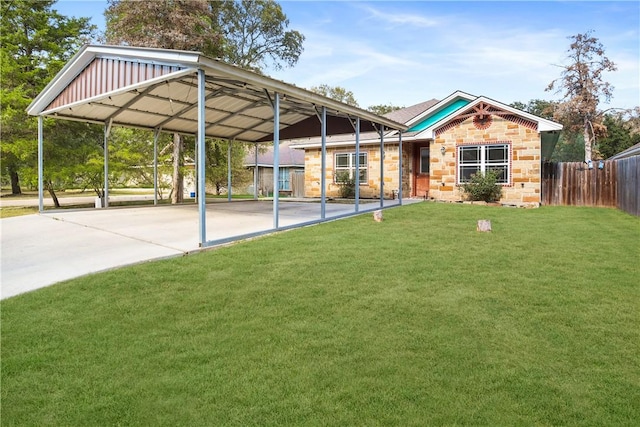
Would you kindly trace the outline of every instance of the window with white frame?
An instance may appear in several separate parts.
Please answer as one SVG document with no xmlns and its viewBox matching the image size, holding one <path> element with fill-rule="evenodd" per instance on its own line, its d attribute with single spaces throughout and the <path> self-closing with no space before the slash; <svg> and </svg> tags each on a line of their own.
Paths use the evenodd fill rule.
<svg viewBox="0 0 640 427">
<path fill-rule="evenodd" d="M 490 144 L 488 145 L 466 145 L 458 146 L 458 183 L 462 184 L 470 181 L 472 176 L 478 172 L 485 173 L 490 170 L 498 172 L 497 182 L 503 184 L 509 184 L 510 170 L 510 149 L 509 144 Z"/>
<path fill-rule="evenodd" d="M 356 157 L 355 153 L 335 153 L 334 172 L 334 182 L 339 183 L 344 182 L 346 179 L 355 180 L 356 162 Z M 359 181 L 360 185 L 367 185 L 367 153 L 360 153 L 360 158 L 358 166 L 359 172 Z"/>
</svg>

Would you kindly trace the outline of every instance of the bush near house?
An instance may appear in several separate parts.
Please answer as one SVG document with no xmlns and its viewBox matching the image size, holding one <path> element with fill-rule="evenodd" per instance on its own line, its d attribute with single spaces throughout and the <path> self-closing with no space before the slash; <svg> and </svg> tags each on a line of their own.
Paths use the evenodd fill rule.
<svg viewBox="0 0 640 427">
<path fill-rule="evenodd" d="M 475 201 L 496 202 L 500 200 L 502 191 L 501 185 L 497 183 L 500 171 L 489 170 L 485 173 L 479 172 L 471 176 L 471 181 L 467 183 L 462 184 L 462 190 L 466 193 L 469 200 Z"/>
<path fill-rule="evenodd" d="M 355 198 L 355 179 L 350 177 L 348 172 L 341 172 L 337 174 L 336 182 L 339 186 L 339 196 L 342 198 Z"/>
</svg>

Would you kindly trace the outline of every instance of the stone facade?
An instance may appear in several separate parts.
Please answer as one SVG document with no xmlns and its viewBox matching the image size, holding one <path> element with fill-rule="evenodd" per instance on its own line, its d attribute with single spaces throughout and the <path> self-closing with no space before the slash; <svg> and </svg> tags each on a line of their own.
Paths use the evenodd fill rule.
<svg viewBox="0 0 640 427">
<path fill-rule="evenodd" d="M 360 185 L 360 198 L 380 198 L 380 146 L 362 146 L 359 152 L 367 154 L 367 182 Z M 305 197 L 321 197 L 321 148 L 307 148 L 305 152 Z M 398 191 L 400 178 L 398 168 L 399 162 L 398 151 L 398 144 L 384 144 L 384 169 L 383 177 L 385 198 L 393 198 L 394 192 Z M 340 185 L 335 183 L 335 174 L 334 170 L 335 154 L 340 153 L 355 153 L 355 147 L 349 147 L 327 148 L 325 177 L 326 187 L 326 196 L 336 198 L 340 196 Z M 403 175 L 406 168 L 403 167 Z M 409 181 L 408 175 L 405 180 Z"/>
<path fill-rule="evenodd" d="M 469 118 L 460 123 L 445 130 L 441 133 L 436 132 L 436 139 L 431 145 L 431 156 L 429 197 L 436 200 L 451 201 L 459 201 L 464 200 L 465 196 L 461 188 L 457 183 L 457 147 L 464 144 L 475 145 L 498 143 L 504 143 L 509 144 L 511 155 L 510 174 L 509 183 L 503 185 L 501 203 L 517 205 L 539 205 L 541 200 L 540 190 L 541 170 L 541 145 L 540 136 L 533 123 L 516 122 L 497 116 L 492 116 L 491 124 L 485 129 L 479 129 L 474 123 L 473 118 Z M 446 154 L 441 155 L 441 149 L 444 145 Z"/>
</svg>

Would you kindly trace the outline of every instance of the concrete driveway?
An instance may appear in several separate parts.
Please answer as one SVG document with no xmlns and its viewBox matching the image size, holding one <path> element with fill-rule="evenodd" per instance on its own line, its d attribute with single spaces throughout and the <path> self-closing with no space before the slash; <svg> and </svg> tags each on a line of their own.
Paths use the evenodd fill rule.
<svg viewBox="0 0 640 427">
<path fill-rule="evenodd" d="M 6 298 L 79 276 L 145 261 L 182 255 L 199 250 L 198 233 L 198 209 L 195 205 L 155 206 L 46 212 L 40 215 L 31 215 L 8 218 L 0 220 L 1 234 L 1 253 L 0 298 Z M 273 209 L 271 201 L 235 201 L 207 204 L 207 240 L 220 240 L 273 229 Z M 284 202 L 279 203 L 279 226 L 286 227 L 320 219 L 320 203 Z M 353 204 L 326 204 L 326 218 L 354 212 Z M 361 203 L 361 210 L 376 208 L 380 203 L 376 201 L 371 203 Z M 389 205 L 398 201 L 388 201 Z"/>
</svg>

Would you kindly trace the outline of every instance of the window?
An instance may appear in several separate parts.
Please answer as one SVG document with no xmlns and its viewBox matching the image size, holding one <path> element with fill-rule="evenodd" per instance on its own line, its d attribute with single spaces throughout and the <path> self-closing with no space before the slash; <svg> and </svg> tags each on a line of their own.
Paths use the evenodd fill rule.
<svg viewBox="0 0 640 427">
<path fill-rule="evenodd" d="M 420 173 L 423 174 L 429 174 L 430 152 L 428 147 L 424 147 L 420 149 Z"/>
<path fill-rule="evenodd" d="M 283 190 L 287 191 L 290 190 L 290 173 L 289 168 L 279 168 L 279 190 Z"/>
<path fill-rule="evenodd" d="M 343 182 L 347 178 L 351 180 L 355 180 L 356 161 L 356 157 L 355 153 L 335 153 L 334 174 L 334 181 L 337 183 Z M 360 185 L 367 185 L 367 153 L 360 153 L 359 170 L 359 175 Z"/>
<path fill-rule="evenodd" d="M 480 171 L 484 173 L 489 170 L 498 171 L 498 183 L 505 184 L 509 183 L 510 170 L 509 144 L 496 144 L 494 145 L 458 146 L 458 183 L 462 183 L 469 182 L 472 175 Z"/>
</svg>

